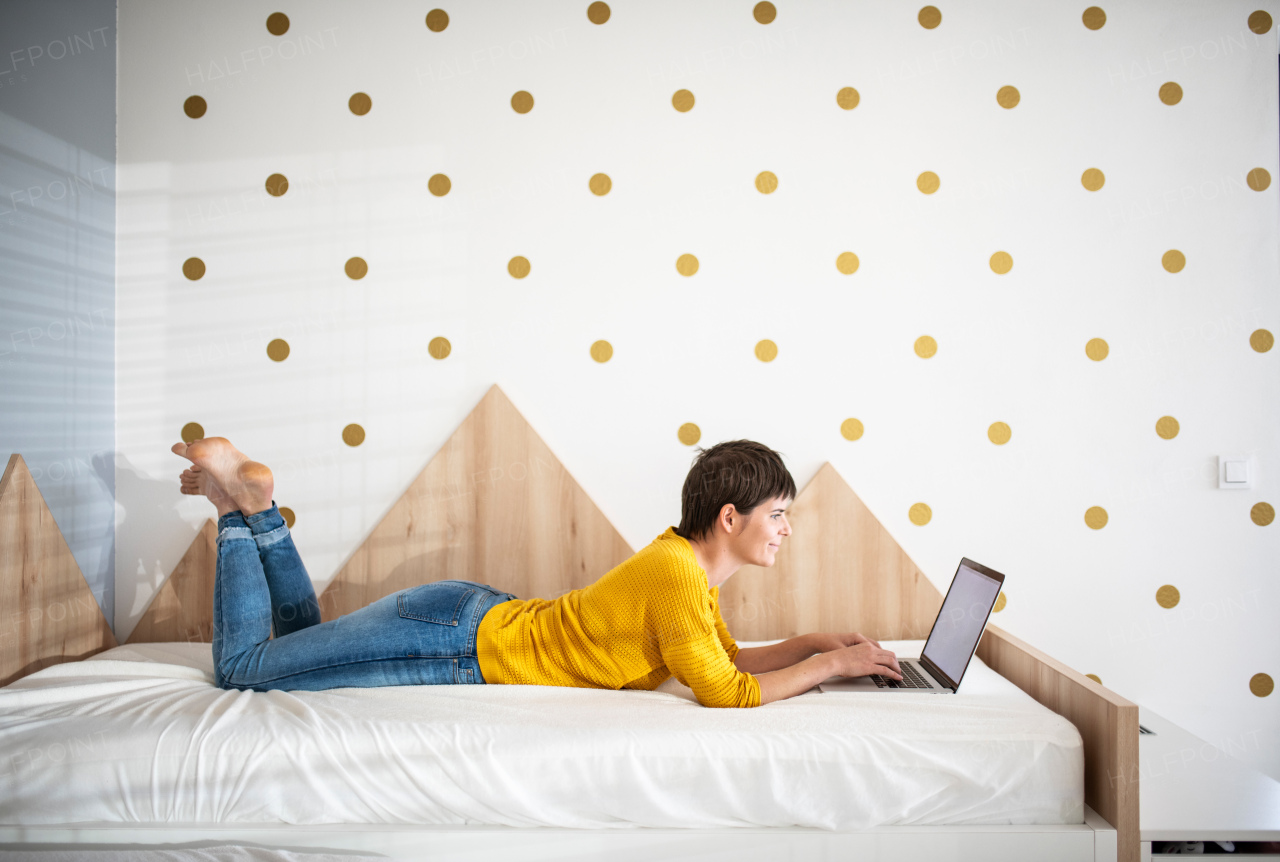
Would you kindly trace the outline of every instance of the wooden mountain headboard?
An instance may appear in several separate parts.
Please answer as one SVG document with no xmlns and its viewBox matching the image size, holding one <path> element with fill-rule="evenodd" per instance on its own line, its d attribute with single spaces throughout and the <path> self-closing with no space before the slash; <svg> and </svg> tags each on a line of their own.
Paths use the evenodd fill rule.
<svg viewBox="0 0 1280 862">
<path fill-rule="evenodd" d="M 9 460 L 0 483 L 0 669 L 0 685 L 4 685 L 52 664 L 82 659 L 118 644 L 67 544 L 21 456 L 15 453 Z"/>
<path fill-rule="evenodd" d="M 318 597 L 324 620 L 349 613 L 398 590 L 435 580 L 458 579 L 484 583 L 522 598 L 553 598 L 591 583 L 634 552 L 497 385 L 493 386 Z"/>
</svg>

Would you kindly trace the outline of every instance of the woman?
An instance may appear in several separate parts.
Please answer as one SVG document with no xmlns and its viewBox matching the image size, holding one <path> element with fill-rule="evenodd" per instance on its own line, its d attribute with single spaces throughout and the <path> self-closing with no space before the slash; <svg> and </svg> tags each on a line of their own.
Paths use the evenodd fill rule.
<svg viewBox="0 0 1280 862">
<path fill-rule="evenodd" d="M 219 511 L 217 571 L 214 590 L 213 651 L 216 685 L 227 689 L 288 690 L 423 684 L 500 683 L 652 690 L 673 675 L 706 706 L 751 707 L 794 696 L 831 677 L 879 674 L 901 679 L 895 655 L 859 633 L 803 635 L 769 646 L 740 650 L 724 625 L 718 602 L 720 585 L 743 565 L 772 566 L 783 538 L 791 534 L 784 510 L 795 494 L 795 483 L 776 452 L 750 440 L 729 441 L 700 452 L 684 484 L 681 522 L 592 584 L 552 600 L 526 599 L 471 581 L 443 580 L 398 591 L 338 619 L 322 623 L 313 587 L 274 501 L 271 470 L 241 453 L 223 437 L 175 445 L 172 450 L 194 464 L 181 475 L 181 492 L 207 496 Z"/>
</svg>

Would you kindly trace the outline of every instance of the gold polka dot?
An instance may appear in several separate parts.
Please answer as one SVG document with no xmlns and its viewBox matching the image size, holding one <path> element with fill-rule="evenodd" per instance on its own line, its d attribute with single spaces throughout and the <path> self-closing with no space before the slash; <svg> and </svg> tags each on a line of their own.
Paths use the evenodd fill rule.
<svg viewBox="0 0 1280 862">
<path fill-rule="evenodd" d="M 361 425 L 352 423 L 348 425 L 343 429 L 342 436 L 343 441 L 348 445 L 354 447 L 361 445 L 365 439 L 365 432 Z"/>
<path fill-rule="evenodd" d="M 998 251 L 991 256 L 989 263 L 990 267 L 995 274 L 1007 274 L 1011 269 L 1013 265 L 1013 261 L 1011 255 L 1003 251 Z"/>
<path fill-rule="evenodd" d="M 931 521 L 932 515 L 931 508 L 926 504 L 922 502 L 917 502 L 910 507 L 909 512 L 909 518 L 912 523 L 918 526 L 922 526 L 927 524 Z"/>
<path fill-rule="evenodd" d="M 286 527 L 292 529 L 296 521 L 296 516 L 292 509 L 285 507 L 280 507 L 278 510 L 285 522 Z"/>
<path fill-rule="evenodd" d="M 1271 676 L 1265 673 L 1258 673 L 1250 678 L 1250 689 L 1251 693 L 1259 697 L 1268 697 L 1274 690 L 1274 682 Z"/>
<path fill-rule="evenodd" d="M 371 97 L 362 92 L 357 92 L 350 97 L 349 102 L 349 108 L 354 115 L 361 116 L 366 115 L 371 109 L 372 104 Z"/>
<path fill-rule="evenodd" d="M 267 346 L 267 354 L 270 359 L 276 362 L 282 362 L 290 355 L 290 348 L 286 340 L 280 339 L 273 339 Z"/>
<path fill-rule="evenodd" d="M 201 117 L 206 113 L 207 107 L 207 103 L 205 99 L 197 95 L 194 95 L 185 100 L 183 107 L 185 113 L 189 118 L 197 119 Z"/>
<path fill-rule="evenodd" d="M 1082 13 L 1082 20 L 1085 27 L 1091 30 L 1099 30 L 1105 25 L 1106 17 L 1104 10 L 1096 6 L 1090 6 Z"/>
<path fill-rule="evenodd" d="M 921 8 L 918 14 L 918 20 L 921 26 L 927 29 L 934 29 L 940 25 L 942 16 L 940 11 L 937 7 L 929 5 Z"/>
<path fill-rule="evenodd" d="M 442 32 L 449 25 L 449 16 L 443 9 L 433 9 L 427 15 L 425 21 L 427 28 L 433 32 Z"/>
<path fill-rule="evenodd" d="M 856 254 L 849 252 L 843 252 L 837 258 L 836 262 L 838 271 L 845 275 L 853 274 L 859 268 L 860 262 Z"/>
<path fill-rule="evenodd" d="M 181 430 L 181 439 L 188 444 L 194 441 L 205 437 L 205 432 L 203 428 L 199 423 L 193 422 L 188 422 Z"/>
<path fill-rule="evenodd" d="M 1105 175 L 1100 169 L 1094 168 L 1090 168 L 1083 173 L 1081 179 L 1082 184 L 1086 190 L 1092 191 L 1096 191 L 1101 189 L 1105 183 Z"/>
<path fill-rule="evenodd" d="M 184 261 L 182 268 L 183 275 L 188 279 L 193 281 L 198 280 L 204 276 L 206 272 L 206 265 L 200 258 L 192 257 Z"/>
<path fill-rule="evenodd" d="M 609 341 L 603 340 L 598 340 L 591 345 L 590 350 L 591 357 L 598 363 L 604 363 L 609 361 L 613 354 L 613 349 Z"/>
<path fill-rule="evenodd" d="M 532 110 L 534 103 L 533 97 L 529 92 L 521 90 L 516 92 L 511 98 L 511 106 L 518 114 L 525 114 Z"/>
<path fill-rule="evenodd" d="M 1175 82 L 1167 82 L 1159 88 L 1159 97 L 1162 102 L 1167 105 L 1176 105 L 1181 101 L 1183 94 L 1182 88 Z"/>
<path fill-rule="evenodd" d="M 675 92 L 672 97 L 672 104 L 675 109 L 680 112 L 688 112 L 694 107 L 695 101 L 694 93 L 686 89 L 682 89 Z"/>
<path fill-rule="evenodd" d="M 1084 518 L 1086 524 L 1090 529 L 1099 530 L 1105 527 L 1109 520 L 1108 514 L 1104 508 L 1096 506 L 1089 508 L 1086 512 Z"/>
<path fill-rule="evenodd" d="M 1248 25 L 1251 31 L 1259 35 L 1265 34 L 1270 31 L 1273 22 L 1272 17 L 1266 10 L 1257 10 L 1250 14 L 1248 21 Z"/>
<path fill-rule="evenodd" d="M 1180 428 L 1178 421 L 1173 416 L 1163 416 L 1156 421 L 1155 429 L 1157 434 L 1163 439 L 1169 440 L 1174 438 L 1178 435 Z"/>
<path fill-rule="evenodd" d="M 1170 609 L 1176 606 L 1180 601 L 1180 592 L 1175 586 L 1169 585 L 1163 585 L 1156 591 L 1156 602 L 1163 608 Z"/>
<path fill-rule="evenodd" d="M 442 360 L 448 357 L 451 352 L 451 344 L 448 339 L 442 336 L 437 336 L 432 338 L 428 345 L 428 353 L 433 359 Z"/>
<path fill-rule="evenodd" d="M 1088 358 L 1094 361 L 1103 361 L 1109 354 L 1109 345 L 1104 339 L 1098 338 L 1094 338 L 1086 343 L 1086 354 Z"/>
<path fill-rule="evenodd" d="M 925 194 L 932 194 L 939 190 L 940 186 L 940 179 L 937 174 L 931 171 L 927 171 L 920 174 L 917 179 L 917 186 L 920 191 Z"/>
<path fill-rule="evenodd" d="M 855 441 L 861 438 L 864 433 L 864 427 L 862 422 L 855 418 L 848 418 L 842 422 L 840 430 L 843 437 L 848 440 Z"/>
<path fill-rule="evenodd" d="M 988 438 L 993 444 L 1000 445 L 1006 444 L 1011 438 L 1011 427 L 1006 423 L 998 421 L 990 425 L 988 431 Z"/>
<path fill-rule="evenodd" d="M 918 338 L 914 344 L 914 350 L 917 356 L 926 359 L 930 358 L 936 354 L 937 350 L 937 342 L 932 336 L 924 335 Z"/>
<path fill-rule="evenodd" d="M 1251 189 L 1259 192 L 1267 189 L 1271 182 L 1271 177 L 1268 171 L 1264 168 L 1258 167 L 1250 171 L 1247 175 L 1247 183 Z"/>
<path fill-rule="evenodd" d="M 603 173 L 597 173 L 590 178 L 589 183 L 589 187 L 592 193 L 598 196 L 602 196 L 608 194 L 611 189 L 611 180 L 609 176 Z"/>
<path fill-rule="evenodd" d="M 1275 511 L 1273 506 L 1266 502 L 1259 502 L 1252 507 L 1250 514 L 1251 519 L 1253 523 L 1259 526 L 1268 526 L 1273 522 L 1275 515 Z"/>
<path fill-rule="evenodd" d="M 1274 336 L 1269 330 L 1263 329 L 1258 329 L 1250 335 L 1250 345 L 1256 352 L 1263 353 L 1267 352 L 1274 346 Z"/>
<path fill-rule="evenodd" d="M 268 194 L 278 197 L 283 195 L 288 191 L 289 185 L 287 178 L 283 174 L 276 173 L 269 176 L 265 183 L 265 187 Z"/>
<path fill-rule="evenodd" d="M 766 195 L 774 192 L 778 186 L 778 180 L 775 174 L 768 171 L 764 171 L 757 175 L 755 179 L 755 186 L 759 192 Z"/>
<path fill-rule="evenodd" d="M 757 342 L 754 351 L 756 358 L 763 362 L 771 362 L 777 357 L 778 351 L 776 343 L 767 339 Z"/>
<path fill-rule="evenodd" d="M 1017 106 L 1020 101 L 1020 92 L 1015 86 L 1007 85 L 1000 88 L 997 93 L 997 102 L 1002 108 L 1011 109 Z"/>
<path fill-rule="evenodd" d="M 1101 685 L 1102 682 L 1099 676 L 1095 674 L 1090 673 L 1085 675 L 1088 678 Z"/>
<path fill-rule="evenodd" d="M 753 10 L 753 15 L 756 21 L 766 25 L 775 20 L 777 12 L 773 3 L 765 1 L 756 4 Z"/>
<path fill-rule="evenodd" d="M 1007 606 L 1007 599 L 1005 594 L 1002 590 L 998 596 L 993 608 L 993 612 L 1000 612 Z"/>
<path fill-rule="evenodd" d="M 346 263 L 344 269 L 347 276 L 354 280 L 362 279 L 367 274 L 368 270 L 367 262 L 362 257 L 352 257 Z"/>
<path fill-rule="evenodd" d="M 435 196 L 440 197 L 447 195 L 451 189 L 451 181 L 448 176 L 441 174 L 435 174 L 428 180 L 428 189 L 431 194 Z"/>
<path fill-rule="evenodd" d="M 693 423 L 685 423 L 678 428 L 678 438 L 681 443 L 687 446 L 691 446 L 695 444 L 700 440 L 701 432 L 698 426 Z"/>
<path fill-rule="evenodd" d="M 845 110 L 852 110 L 857 107 L 860 101 L 860 94 L 854 87 L 845 87 L 837 92 L 837 103 L 839 107 Z"/>
<path fill-rule="evenodd" d="M 528 276 L 531 271 L 531 265 L 528 259 L 522 256 L 516 256 L 511 258 L 508 264 L 508 271 L 511 276 L 517 279 L 522 279 Z"/>
<path fill-rule="evenodd" d="M 606 23 L 609 19 L 611 14 L 611 10 L 607 3 L 596 1 L 589 5 L 587 11 L 587 18 L 593 23 L 599 25 Z"/>
<path fill-rule="evenodd" d="M 1178 250 L 1174 249 L 1166 252 L 1162 257 L 1162 265 L 1164 269 L 1171 273 L 1178 273 L 1185 267 L 1186 259 L 1184 254 Z"/>
<path fill-rule="evenodd" d="M 695 255 L 689 254 L 682 254 L 676 262 L 677 270 L 682 276 L 692 276 L 699 270 L 699 262 Z"/>
<path fill-rule="evenodd" d="M 270 14 L 266 20 L 266 27 L 271 34 L 277 36 L 283 35 L 288 31 L 290 24 L 288 16 L 280 12 Z"/>
</svg>

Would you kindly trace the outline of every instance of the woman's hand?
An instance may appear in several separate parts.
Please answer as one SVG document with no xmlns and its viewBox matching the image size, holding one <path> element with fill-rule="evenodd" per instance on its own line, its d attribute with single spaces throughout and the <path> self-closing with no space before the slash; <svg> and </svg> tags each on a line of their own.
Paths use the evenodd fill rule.
<svg viewBox="0 0 1280 862">
<path fill-rule="evenodd" d="M 902 680 L 901 669 L 894 653 L 876 646 L 871 641 L 867 640 L 862 643 L 834 650 L 826 654 L 833 667 L 835 674 L 848 677 L 858 677 L 870 675 L 879 675 L 898 680 Z"/>
<path fill-rule="evenodd" d="M 811 645 L 815 652 L 828 652 L 850 646 L 855 646 L 862 643 L 869 643 L 878 649 L 881 645 L 876 641 L 868 638 L 859 633 L 813 633 L 809 635 Z"/>
</svg>

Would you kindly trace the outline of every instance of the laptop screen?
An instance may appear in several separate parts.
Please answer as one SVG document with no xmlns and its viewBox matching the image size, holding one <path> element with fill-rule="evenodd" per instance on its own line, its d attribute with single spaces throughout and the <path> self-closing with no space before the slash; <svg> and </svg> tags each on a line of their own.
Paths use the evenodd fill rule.
<svg viewBox="0 0 1280 862">
<path fill-rule="evenodd" d="M 946 597 L 923 651 L 922 655 L 958 684 L 970 660 L 1002 586 L 1002 581 L 988 576 L 971 567 L 967 559 L 962 561 Z"/>
</svg>

